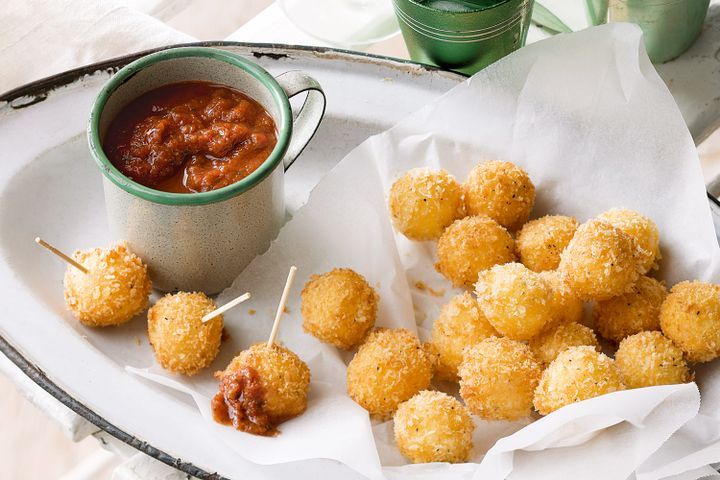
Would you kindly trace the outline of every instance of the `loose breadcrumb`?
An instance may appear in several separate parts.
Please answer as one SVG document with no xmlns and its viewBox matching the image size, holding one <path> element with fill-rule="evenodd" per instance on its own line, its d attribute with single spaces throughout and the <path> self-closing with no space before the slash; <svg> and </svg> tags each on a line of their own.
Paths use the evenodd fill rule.
<svg viewBox="0 0 720 480">
<path fill-rule="evenodd" d="M 435 268 L 457 287 L 464 287 L 470 289 L 477 280 L 479 272 L 496 265 L 515 261 L 515 248 L 513 239 L 506 229 L 487 216 L 475 216 L 464 218 L 456 221 L 446 229 L 438 241 L 437 250 L 438 261 Z"/>
<path fill-rule="evenodd" d="M 444 393 L 424 390 L 420 392 L 399 406 L 394 416 L 394 435 L 396 443 L 401 453 L 415 463 L 438 462 L 448 462 L 455 463 L 467 461 L 472 447 L 472 436 L 474 424 L 467 408 L 456 399 Z"/>
<path fill-rule="evenodd" d="M 507 338 L 492 337 L 465 349 L 462 362 L 459 368 L 460 384 L 460 393 L 470 411 L 484 419 L 495 420 L 515 420 L 530 415 L 532 407 L 533 394 L 541 374 L 541 367 L 527 345 Z"/>
</svg>

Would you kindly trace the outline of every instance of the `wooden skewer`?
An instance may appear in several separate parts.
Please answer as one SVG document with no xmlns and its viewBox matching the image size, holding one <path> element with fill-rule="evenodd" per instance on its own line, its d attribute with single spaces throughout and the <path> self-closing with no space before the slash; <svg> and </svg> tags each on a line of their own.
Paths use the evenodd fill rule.
<svg viewBox="0 0 720 480">
<path fill-rule="evenodd" d="M 288 296 L 297 270 L 297 266 L 291 266 L 286 282 L 276 314 L 270 336 L 267 343 L 267 347 L 272 347 L 275 341 L 279 327 L 280 321 L 284 312 Z"/>
<path fill-rule="evenodd" d="M 233 300 L 216 309 L 202 317 L 202 322 L 204 323 L 210 320 L 232 308 L 241 303 L 249 299 L 251 295 L 248 291 Z"/>
<path fill-rule="evenodd" d="M 88 274 L 89 272 L 85 267 L 66 254 L 56 248 L 40 238 L 41 237 L 35 237 L 35 242 L 45 248 L 59 257 L 85 274 Z"/>
</svg>

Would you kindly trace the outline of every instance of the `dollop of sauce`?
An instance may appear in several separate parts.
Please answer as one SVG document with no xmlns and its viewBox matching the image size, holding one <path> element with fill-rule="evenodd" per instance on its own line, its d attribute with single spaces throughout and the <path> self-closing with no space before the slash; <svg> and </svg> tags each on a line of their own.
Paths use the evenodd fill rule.
<svg viewBox="0 0 720 480">
<path fill-rule="evenodd" d="M 264 409 L 265 397 L 265 391 L 258 372 L 248 366 L 238 371 L 227 373 L 222 376 L 218 393 L 213 397 L 211 405 L 215 421 L 225 425 L 232 425 L 235 429 L 256 435 L 269 436 L 275 436 L 278 432 L 275 424 Z"/>
<path fill-rule="evenodd" d="M 109 126 L 102 146 L 109 159 L 124 175 L 141 184 L 159 190 L 176 193 L 204 192 L 224 187 L 243 179 L 257 169 L 269 156 L 277 142 L 276 128 L 273 119 L 259 103 L 241 92 L 223 85 L 194 81 L 167 84 L 148 92 L 133 100 L 123 108 Z"/>
</svg>

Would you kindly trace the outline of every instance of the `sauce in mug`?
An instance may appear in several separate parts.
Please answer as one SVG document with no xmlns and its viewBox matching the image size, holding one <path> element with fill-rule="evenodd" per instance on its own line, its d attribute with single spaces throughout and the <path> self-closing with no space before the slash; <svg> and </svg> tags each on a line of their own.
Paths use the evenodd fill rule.
<svg viewBox="0 0 720 480">
<path fill-rule="evenodd" d="M 192 81 L 168 84 L 147 92 L 126 105 L 109 126 L 103 147 L 113 165 L 129 178 L 143 185 L 158 190 L 177 193 L 204 192 L 224 187 L 243 179 L 254 171 L 268 158 L 277 141 L 276 127 L 272 118 L 259 103 L 235 89 L 207 82 Z"/>
</svg>

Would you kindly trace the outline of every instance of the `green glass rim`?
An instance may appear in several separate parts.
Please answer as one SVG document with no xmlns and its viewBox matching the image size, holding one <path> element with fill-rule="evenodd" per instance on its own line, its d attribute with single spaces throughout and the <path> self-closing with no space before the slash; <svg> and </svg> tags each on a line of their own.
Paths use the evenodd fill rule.
<svg viewBox="0 0 720 480">
<path fill-rule="evenodd" d="M 218 202 L 234 197 L 252 188 L 265 178 L 280 164 L 287 149 L 292 132 L 292 113 L 288 99 L 284 91 L 272 75 L 258 65 L 239 56 L 223 50 L 205 47 L 180 47 L 157 52 L 138 59 L 119 70 L 102 88 L 96 98 L 91 110 L 87 133 L 89 148 L 94 159 L 105 178 L 121 189 L 137 197 L 156 203 L 171 205 L 200 205 Z M 278 130 L 278 137 L 276 145 L 266 160 L 254 171 L 244 178 L 228 186 L 206 192 L 190 193 L 172 193 L 153 189 L 136 182 L 126 176 L 115 167 L 106 156 L 100 140 L 99 129 L 100 118 L 107 101 L 120 86 L 141 70 L 162 61 L 187 57 L 200 57 L 209 58 L 233 65 L 247 72 L 269 90 L 278 107 L 280 117 L 275 119 Z"/>
<path fill-rule="evenodd" d="M 461 15 L 472 14 L 496 8 L 515 0 L 500 0 L 493 4 L 483 6 L 477 5 L 477 8 L 468 8 L 467 10 L 459 11 L 450 11 L 431 7 L 417 0 L 407 0 L 407 2 L 416 6 L 429 12 L 446 14 L 451 15 Z"/>
</svg>

